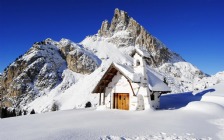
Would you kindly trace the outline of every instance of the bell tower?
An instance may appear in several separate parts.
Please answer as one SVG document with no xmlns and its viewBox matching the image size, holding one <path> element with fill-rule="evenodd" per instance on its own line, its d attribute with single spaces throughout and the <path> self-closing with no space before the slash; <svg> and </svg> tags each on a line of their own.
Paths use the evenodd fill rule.
<svg viewBox="0 0 224 140">
<path fill-rule="evenodd" d="M 141 50 L 137 50 L 137 48 L 134 56 L 134 64 L 133 69 L 134 67 L 134 73 L 138 76 L 140 77 L 141 84 L 147 84 L 147 77 L 146 64 L 145 57 L 138 51 L 142 51 Z"/>
<path fill-rule="evenodd" d="M 146 64 L 145 58 L 150 58 L 150 56 L 147 52 L 146 50 L 142 50 L 142 49 L 136 47 L 135 49 L 135 53 L 133 59 L 134 57 L 134 65 L 133 67 L 135 75 L 140 78 L 139 87 L 139 89 L 137 95 L 138 104 L 137 106 L 137 110 L 143 110 L 151 108 L 150 105 L 150 92 L 148 86 L 148 78 Z"/>
</svg>

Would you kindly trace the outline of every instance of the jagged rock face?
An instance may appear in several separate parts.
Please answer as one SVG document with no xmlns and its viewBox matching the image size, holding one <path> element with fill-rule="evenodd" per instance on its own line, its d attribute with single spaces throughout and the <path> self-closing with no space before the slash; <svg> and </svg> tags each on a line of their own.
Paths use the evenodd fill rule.
<svg viewBox="0 0 224 140">
<path fill-rule="evenodd" d="M 85 49 L 85 51 L 76 44 L 69 42 L 71 41 L 66 40 L 62 40 L 63 43 L 59 44 L 61 45 L 60 50 L 62 53 L 64 58 L 65 58 L 69 69 L 75 72 L 84 74 L 88 74 L 94 71 L 98 66 L 98 64 L 94 58 L 91 58 L 91 56 Z"/>
<path fill-rule="evenodd" d="M 12 107 L 10 106 L 17 107 L 20 105 L 25 104 L 41 94 L 44 94 L 44 89 L 48 90 L 54 88 L 57 83 L 61 81 L 61 73 L 62 73 L 61 69 L 66 66 L 66 62 L 61 56 L 57 47 L 51 44 L 47 44 L 47 40 L 46 42 L 38 43 L 34 44 L 32 48 L 24 55 L 11 64 L 3 74 L 2 82 L 3 100 L 3 106 Z M 25 99 L 21 97 L 26 97 Z"/>
<path fill-rule="evenodd" d="M 111 22 L 105 21 L 102 24 L 101 28 L 98 32 L 98 36 L 106 38 L 108 38 L 108 41 L 115 44 L 119 47 L 137 46 L 145 47 L 151 55 L 151 60 L 148 60 L 149 64 L 153 66 L 158 66 L 166 62 L 175 61 L 184 61 L 180 56 L 174 53 L 173 53 L 164 46 L 159 40 L 154 37 L 143 28 L 140 24 L 136 22 L 133 18 L 129 17 L 127 13 L 121 10 L 117 9 L 115 9 L 114 16 Z"/>
<path fill-rule="evenodd" d="M 96 69 L 98 65 L 98 63 L 90 57 L 87 56 L 84 50 L 79 49 L 79 46 L 74 47 L 74 45 L 69 44 L 64 45 L 63 43 L 59 42 L 52 41 L 51 39 L 47 39 L 44 41 L 35 43 L 28 52 L 19 58 L 9 66 L 3 74 L 1 79 L 1 83 L 0 92 L 3 93 L 3 100 L 2 105 L 8 107 L 14 107 L 18 108 L 32 101 L 37 97 L 42 95 L 52 89 L 62 81 L 62 73 L 67 67 L 71 70 L 78 73 L 90 73 Z"/>
</svg>

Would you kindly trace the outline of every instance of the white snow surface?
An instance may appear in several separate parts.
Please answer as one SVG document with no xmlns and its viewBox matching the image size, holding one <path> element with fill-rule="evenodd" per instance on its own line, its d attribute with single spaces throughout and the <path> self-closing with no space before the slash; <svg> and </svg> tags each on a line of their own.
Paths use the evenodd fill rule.
<svg viewBox="0 0 224 140">
<path fill-rule="evenodd" d="M 180 140 L 190 140 L 194 139 L 199 140 L 223 140 L 224 136 L 224 108 L 223 104 L 219 104 L 213 99 L 207 101 L 201 100 L 206 96 L 211 97 L 215 96 L 224 102 L 224 83 L 222 82 L 217 85 L 199 92 L 190 93 L 170 94 L 161 96 L 162 110 L 131 111 L 113 110 L 107 110 L 103 107 L 86 109 L 75 109 L 71 110 L 54 112 L 10 118 L 0 119 L 0 139 L 21 140 L 51 140 L 55 139 L 66 140 L 78 140 L 89 139 L 93 140 L 97 139 L 106 140 L 161 140 L 165 139 Z M 168 107 L 173 106 L 173 109 Z"/>
</svg>

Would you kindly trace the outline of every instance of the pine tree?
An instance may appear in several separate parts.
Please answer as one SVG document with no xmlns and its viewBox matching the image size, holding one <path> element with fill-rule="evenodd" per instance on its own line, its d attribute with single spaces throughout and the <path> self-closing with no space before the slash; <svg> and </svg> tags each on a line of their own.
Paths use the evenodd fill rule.
<svg viewBox="0 0 224 140">
<path fill-rule="evenodd" d="M 16 116 L 16 113 L 15 109 L 13 109 L 12 114 L 11 116 L 14 117 Z"/>
<path fill-rule="evenodd" d="M 56 102 L 54 102 L 52 106 L 51 111 L 55 111 L 59 110 L 59 108 Z"/>
<path fill-rule="evenodd" d="M 22 111 L 20 109 L 18 116 L 21 116 L 22 115 Z"/>
<path fill-rule="evenodd" d="M 4 118 L 8 117 L 7 111 L 7 107 L 3 108 L 2 109 L 2 118 Z"/>
<path fill-rule="evenodd" d="M 25 110 L 23 110 L 23 115 L 27 115 L 27 111 Z"/>
<path fill-rule="evenodd" d="M 91 102 L 88 101 L 85 106 L 85 108 L 88 108 L 92 106 Z"/>
<path fill-rule="evenodd" d="M 35 114 L 35 110 L 33 108 L 32 111 L 31 110 L 30 114 Z"/>
</svg>

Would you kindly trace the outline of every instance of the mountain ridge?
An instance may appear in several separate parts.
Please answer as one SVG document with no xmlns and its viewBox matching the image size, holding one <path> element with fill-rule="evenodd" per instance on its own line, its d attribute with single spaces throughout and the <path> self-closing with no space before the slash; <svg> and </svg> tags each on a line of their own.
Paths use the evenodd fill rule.
<svg viewBox="0 0 224 140">
<path fill-rule="evenodd" d="M 113 62 L 132 66 L 133 62 L 132 56 L 136 45 L 137 46 L 141 47 L 151 55 L 151 59 L 147 59 L 147 64 L 155 69 L 155 71 L 161 75 L 162 80 L 166 80 L 173 93 L 190 91 L 194 90 L 194 82 L 202 79 L 207 76 L 200 70 L 191 64 L 187 62 L 179 55 L 171 51 L 160 41 L 149 33 L 138 23 L 125 12 L 116 8 L 111 24 L 108 22 L 103 22 L 101 27 L 97 34 L 87 37 L 79 43 L 75 43 L 70 40 L 62 38 L 59 42 L 53 40 L 49 38 L 41 42 L 37 42 L 22 56 L 10 65 L 3 74 L 2 77 L 0 90 L 3 94 L 3 106 L 15 108 L 19 110 L 21 109 L 30 110 L 34 109 L 38 112 L 42 112 L 51 111 L 54 104 L 56 104 L 60 110 L 85 107 L 86 102 L 90 101 L 93 106 L 97 106 L 98 96 L 91 93 L 92 89 L 98 81 L 105 71 L 106 68 Z M 204 88 L 202 85 L 197 88 Z"/>
</svg>

